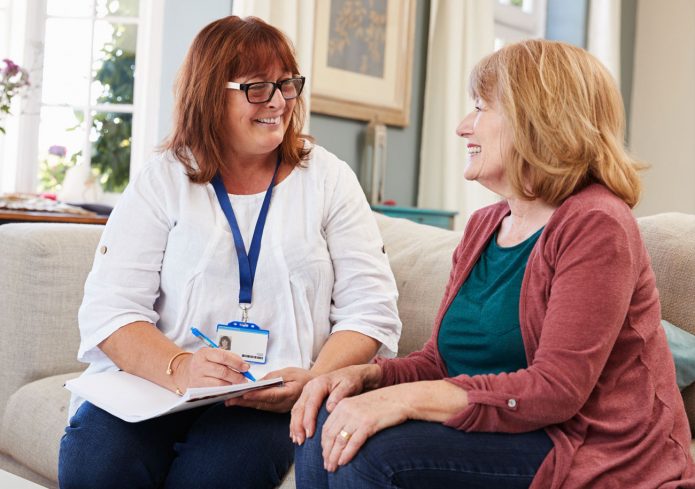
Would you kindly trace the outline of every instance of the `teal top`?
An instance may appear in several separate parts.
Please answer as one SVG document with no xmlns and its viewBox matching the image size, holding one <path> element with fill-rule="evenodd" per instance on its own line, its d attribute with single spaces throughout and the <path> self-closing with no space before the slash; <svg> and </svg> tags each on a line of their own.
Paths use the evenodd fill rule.
<svg viewBox="0 0 695 489">
<path fill-rule="evenodd" d="M 541 234 L 542 228 L 525 240 L 513 247 L 500 247 L 497 243 L 498 230 L 494 234 L 443 317 L 438 337 L 438 348 L 450 376 L 489 374 L 516 371 L 527 366 L 519 319 L 519 307 L 521 286 L 530 252 Z"/>
</svg>

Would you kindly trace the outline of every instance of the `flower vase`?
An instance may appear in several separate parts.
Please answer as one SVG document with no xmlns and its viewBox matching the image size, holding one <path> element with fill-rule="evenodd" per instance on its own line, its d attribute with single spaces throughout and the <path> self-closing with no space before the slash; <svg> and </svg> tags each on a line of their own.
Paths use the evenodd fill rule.
<svg viewBox="0 0 695 489">
<path fill-rule="evenodd" d="M 62 188 L 58 195 L 59 199 L 64 202 L 85 203 L 89 202 L 94 203 L 99 202 L 102 198 L 103 194 L 103 190 L 99 182 L 98 177 L 93 174 L 90 167 L 84 163 L 80 163 L 75 166 L 67 170 L 63 183 Z"/>
</svg>

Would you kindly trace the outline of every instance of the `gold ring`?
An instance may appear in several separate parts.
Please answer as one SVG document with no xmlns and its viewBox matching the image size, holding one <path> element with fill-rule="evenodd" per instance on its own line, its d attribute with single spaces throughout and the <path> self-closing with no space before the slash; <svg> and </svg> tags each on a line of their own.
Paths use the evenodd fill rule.
<svg viewBox="0 0 695 489">
<path fill-rule="evenodd" d="M 340 430 L 342 431 L 339 434 L 339 436 L 347 442 L 351 438 L 352 434 L 344 430 Z"/>
</svg>

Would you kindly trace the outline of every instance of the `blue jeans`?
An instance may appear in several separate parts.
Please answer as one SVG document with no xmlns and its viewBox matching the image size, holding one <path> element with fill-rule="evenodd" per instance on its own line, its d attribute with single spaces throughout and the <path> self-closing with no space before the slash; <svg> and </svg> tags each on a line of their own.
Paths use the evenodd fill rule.
<svg viewBox="0 0 695 489">
<path fill-rule="evenodd" d="M 507 489 L 528 488 L 537 470 L 553 446 L 551 441 L 544 431 L 516 434 L 462 432 L 437 423 L 418 421 L 409 421 L 375 434 L 363 446 L 353 460 L 333 473 L 324 471 L 320 439 L 322 426 L 328 414 L 324 407 L 319 414 L 316 434 L 296 450 L 295 476 L 297 489 L 344 488 L 356 489 L 371 488 L 444 488 L 491 489 L 502 488 Z"/>
<path fill-rule="evenodd" d="M 293 461 L 294 450 L 289 435 L 289 413 L 278 414 L 239 407 L 225 407 L 222 402 L 137 423 L 128 423 L 113 416 L 86 401 L 73 417 L 61 441 L 59 460 L 59 484 L 62 489 L 81 488 L 196 488 L 273 488 L 279 484 Z"/>
</svg>

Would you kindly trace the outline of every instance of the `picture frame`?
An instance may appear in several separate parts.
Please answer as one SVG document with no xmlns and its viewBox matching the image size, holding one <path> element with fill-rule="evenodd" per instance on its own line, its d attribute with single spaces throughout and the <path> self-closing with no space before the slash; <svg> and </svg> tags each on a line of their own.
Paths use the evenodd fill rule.
<svg viewBox="0 0 695 489">
<path fill-rule="evenodd" d="M 416 4 L 415 0 L 316 0 L 311 106 L 312 112 L 403 127 L 409 124 Z"/>
</svg>

